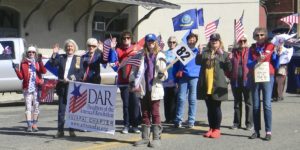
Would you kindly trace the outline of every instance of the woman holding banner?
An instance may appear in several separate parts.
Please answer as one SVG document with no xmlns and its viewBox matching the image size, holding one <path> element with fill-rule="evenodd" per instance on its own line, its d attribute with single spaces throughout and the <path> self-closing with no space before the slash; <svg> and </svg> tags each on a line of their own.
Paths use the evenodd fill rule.
<svg viewBox="0 0 300 150">
<path fill-rule="evenodd" d="M 43 83 L 42 74 L 46 74 L 46 69 L 42 61 L 42 56 L 41 54 L 37 55 L 37 48 L 34 46 L 29 46 L 26 52 L 25 52 L 23 60 L 22 60 L 20 68 L 19 68 L 17 64 L 12 64 L 15 71 L 17 75 L 20 80 L 23 80 L 22 85 L 26 108 L 25 110 L 25 114 L 27 125 L 27 132 L 32 132 L 32 131 L 36 132 L 38 131 L 37 124 L 39 112 L 39 104 L 37 96 L 38 94 L 38 86 L 41 86 Z"/>
<path fill-rule="evenodd" d="M 57 94 L 59 98 L 58 121 L 58 131 L 54 138 L 59 138 L 64 136 L 64 132 L 65 114 L 67 102 L 68 86 L 68 82 L 71 81 L 81 81 L 83 77 L 83 67 L 82 65 L 80 56 L 76 56 L 74 53 L 78 50 L 78 47 L 75 41 L 71 39 L 67 39 L 69 40 L 66 40 L 64 46 L 64 50 L 66 54 L 60 54 L 58 53 L 59 49 L 58 45 L 56 44 L 53 49 L 53 53 L 51 58 L 49 61 L 52 66 L 58 68 L 58 78 L 59 82 L 57 83 L 56 90 Z M 74 129 L 70 128 L 69 133 L 70 137 L 76 137 L 74 130 Z"/>
<path fill-rule="evenodd" d="M 148 34 L 145 38 L 144 52 L 144 56 L 141 58 L 142 62 L 140 66 L 145 71 L 140 71 L 142 69 L 138 69 L 139 71 L 137 74 L 141 76 L 141 82 L 134 85 L 133 89 L 141 88 L 139 91 L 142 97 L 141 103 L 142 109 L 142 140 L 136 142 L 133 146 L 138 146 L 147 145 L 154 148 L 160 146 L 160 142 L 162 130 L 160 114 L 160 102 L 164 97 L 164 91 L 162 82 L 168 77 L 168 72 L 163 70 L 166 69 L 166 64 L 165 55 L 161 52 L 158 44 L 156 35 L 152 34 Z M 150 142 L 149 138 L 150 136 L 150 128 L 152 125 L 153 137 L 153 141 Z M 136 76 L 136 73 L 130 74 Z"/>
<path fill-rule="evenodd" d="M 273 55 L 274 48 L 275 46 L 271 43 L 267 41 L 268 38 L 267 33 L 268 35 L 267 29 L 260 27 L 256 27 L 253 33 L 253 39 L 256 40 L 256 43 L 252 44 L 249 50 L 248 63 L 247 65 L 252 78 L 251 83 L 251 89 L 253 104 L 253 114 L 254 128 L 255 132 L 248 138 L 253 139 L 260 138 L 260 134 L 259 132 L 261 128 L 260 117 L 260 92 L 262 92 L 262 97 L 264 114 L 265 128 L 266 132 L 265 141 L 271 141 L 272 119 L 272 110 L 271 101 L 272 91 L 274 79 L 275 68 L 273 64 L 277 64 L 275 55 Z"/>
<path fill-rule="evenodd" d="M 214 32 L 210 37 L 207 50 L 201 51 L 199 53 L 196 57 L 196 63 L 201 65 L 201 69 L 197 89 L 197 95 L 198 99 L 204 99 L 207 107 L 207 113 L 209 125 L 209 131 L 203 135 L 204 137 L 215 138 L 220 138 L 221 134 L 220 128 L 222 119 L 221 102 L 227 100 L 228 100 L 228 86 L 225 74 L 230 72 L 232 67 L 230 59 L 231 59 L 231 55 L 224 51 L 223 43 L 219 34 Z"/>
</svg>

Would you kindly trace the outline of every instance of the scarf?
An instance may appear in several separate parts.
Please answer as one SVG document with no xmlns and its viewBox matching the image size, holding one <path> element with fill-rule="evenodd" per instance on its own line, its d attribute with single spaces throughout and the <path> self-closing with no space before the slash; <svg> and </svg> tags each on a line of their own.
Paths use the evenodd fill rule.
<svg viewBox="0 0 300 150">
<path fill-rule="evenodd" d="M 30 76 L 29 81 L 28 92 L 32 92 L 36 91 L 36 83 L 35 85 L 36 81 L 36 73 L 35 60 L 33 59 L 26 59 L 30 62 L 28 62 L 29 68 L 29 72 Z"/>
</svg>

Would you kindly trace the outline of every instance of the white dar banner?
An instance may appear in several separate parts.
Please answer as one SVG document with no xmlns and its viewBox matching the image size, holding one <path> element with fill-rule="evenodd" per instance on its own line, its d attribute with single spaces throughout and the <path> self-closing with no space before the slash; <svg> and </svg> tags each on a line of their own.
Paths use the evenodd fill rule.
<svg viewBox="0 0 300 150">
<path fill-rule="evenodd" d="M 117 85 L 105 85 L 93 84 L 78 82 L 70 82 L 68 90 L 66 112 L 66 125 L 70 128 L 98 132 L 113 134 L 115 133 L 115 106 L 117 89 Z"/>
</svg>

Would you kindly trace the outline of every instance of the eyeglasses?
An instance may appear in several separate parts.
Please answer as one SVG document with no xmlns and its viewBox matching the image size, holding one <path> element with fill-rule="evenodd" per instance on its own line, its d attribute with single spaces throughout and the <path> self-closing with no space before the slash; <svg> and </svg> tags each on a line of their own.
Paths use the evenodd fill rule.
<svg viewBox="0 0 300 150">
<path fill-rule="evenodd" d="M 241 40 L 238 42 L 242 43 L 246 43 L 248 41 L 246 40 Z"/>
<path fill-rule="evenodd" d="M 178 42 L 174 41 L 170 41 L 167 43 L 172 44 L 176 44 Z"/>
<path fill-rule="evenodd" d="M 31 51 L 26 52 L 29 53 L 27 54 L 31 53 L 35 54 L 35 52 Z"/>
<path fill-rule="evenodd" d="M 98 47 L 94 45 L 89 45 L 87 46 L 93 48 Z"/>
<path fill-rule="evenodd" d="M 131 37 L 122 37 L 123 40 L 127 40 L 131 39 Z"/>
<path fill-rule="evenodd" d="M 261 36 L 262 37 L 266 35 L 264 34 L 258 34 L 254 35 L 257 37 Z"/>
</svg>

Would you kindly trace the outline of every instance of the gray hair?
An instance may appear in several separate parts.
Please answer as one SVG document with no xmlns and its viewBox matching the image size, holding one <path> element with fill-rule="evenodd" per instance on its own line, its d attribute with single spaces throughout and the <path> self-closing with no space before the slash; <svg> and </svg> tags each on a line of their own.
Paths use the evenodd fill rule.
<svg viewBox="0 0 300 150">
<path fill-rule="evenodd" d="M 74 48 L 74 52 L 76 52 L 78 50 L 78 46 L 76 42 L 72 39 L 67 39 L 64 43 L 64 51 L 66 51 L 67 47 L 67 46 L 69 43 L 73 44 Z"/>
<path fill-rule="evenodd" d="M 256 27 L 253 32 L 253 39 L 256 40 L 256 34 L 260 32 L 264 33 L 265 34 L 265 38 L 267 41 L 268 37 L 268 32 L 266 28 L 262 27 Z"/>
</svg>

